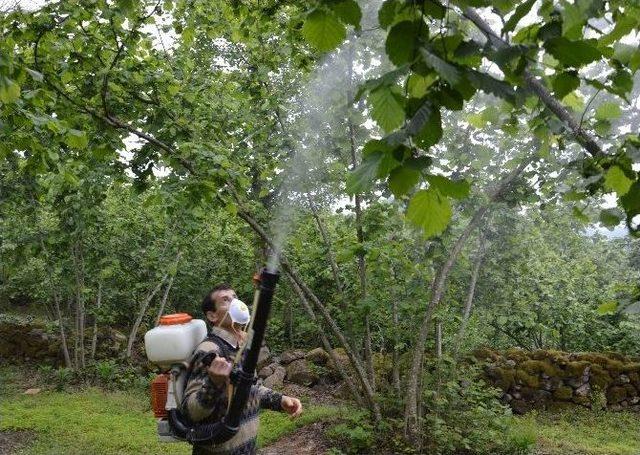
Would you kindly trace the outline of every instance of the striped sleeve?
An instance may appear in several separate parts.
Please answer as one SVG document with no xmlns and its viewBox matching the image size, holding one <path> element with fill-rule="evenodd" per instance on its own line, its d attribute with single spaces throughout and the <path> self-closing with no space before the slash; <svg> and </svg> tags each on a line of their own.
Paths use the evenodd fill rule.
<svg viewBox="0 0 640 455">
<path fill-rule="evenodd" d="M 207 366 L 203 364 L 202 360 L 207 353 L 212 352 L 220 353 L 220 349 L 214 342 L 206 341 L 199 346 L 192 359 L 191 363 L 192 367 L 187 382 L 181 405 L 181 409 L 187 413 L 189 417 L 193 422 L 197 422 L 209 417 L 217 418 L 222 418 L 226 412 L 227 404 L 227 389 L 226 385 L 216 386 L 210 379 L 207 372 Z"/>
<path fill-rule="evenodd" d="M 282 405 L 281 407 L 282 399 L 283 395 L 268 388 L 261 385 L 259 386 L 254 386 L 257 390 L 257 394 L 259 398 L 259 405 L 261 409 L 267 409 L 275 411 L 282 411 Z"/>
</svg>

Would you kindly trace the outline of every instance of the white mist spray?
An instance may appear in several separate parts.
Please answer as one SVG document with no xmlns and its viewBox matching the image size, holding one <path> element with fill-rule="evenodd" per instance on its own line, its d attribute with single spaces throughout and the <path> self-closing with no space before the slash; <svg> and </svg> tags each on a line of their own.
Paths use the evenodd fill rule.
<svg viewBox="0 0 640 455">
<path fill-rule="evenodd" d="M 298 96 L 291 101 L 289 111 L 297 113 L 295 117 L 290 114 L 295 150 L 284 171 L 284 179 L 275 214 L 270 225 L 273 241 L 273 247 L 268 260 L 267 269 L 272 272 L 276 270 L 285 241 L 293 225 L 296 206 L 301 206 L 306 194 L 311 194 L 318 190 L 331 159 L 327 152 L 332 145 L 331 138 L 335 136 L 336 128 L 346 129 L 339 114 L 335 116 L 336 108 L 344 108 L 348 93 L 355 93 L 358 84 L 371 74 L 386 58 L 380 50 L 384 43 L 384 32 L 378 28 L 377 13 L 382 1 L 376 0 L 367 2 L 360 2 L 363 13 L 361 27 L 363 31 L 359 34 L 351 33 L 342 46 L 323 58 Z M 366 69 L 358 60 L 366 54 L 369 62 Z M 348 76 L 351 70 L 353 75 L 351 80 Z"/>
</svg>

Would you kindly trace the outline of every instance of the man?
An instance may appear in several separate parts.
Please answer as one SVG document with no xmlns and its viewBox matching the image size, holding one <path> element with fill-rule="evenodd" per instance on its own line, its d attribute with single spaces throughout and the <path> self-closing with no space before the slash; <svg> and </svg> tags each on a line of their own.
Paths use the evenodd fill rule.
<svg viewBox="0 0 640 455">
<path fill-rule="evenodd" d="M 232 301 L 237 298 L 234 289 L 229 284 L 222 284 L 213 288 L 202 301 L 202 309 L 206 319 L 212 326 L 209 337 L 197 347 L 190 365 L 190 371 L 182 404 L 182 408 L 193 422 L 210 423 L 218 421 L 226 414 L 229 395 L 229 378 L 232 367 L 232 361 L 244 340 L 245 332 L 237 330 L 229 314 L 229 309 Z M 256 453 L 256 441 L 258 425 L 258 409 L 268 409 L 286 412 L 294 418 L 302 413 L 302 405 L 298 399 L 286 396 L 262 386 L 253 386 L 242 419 L 238 433 L 227 442 L 217 445 L 194 445 L 193 454 L 251 455 Z M 203 357 L 213 350 L 217 355 L 208 368 L 202 362 Z"/>
</svg>

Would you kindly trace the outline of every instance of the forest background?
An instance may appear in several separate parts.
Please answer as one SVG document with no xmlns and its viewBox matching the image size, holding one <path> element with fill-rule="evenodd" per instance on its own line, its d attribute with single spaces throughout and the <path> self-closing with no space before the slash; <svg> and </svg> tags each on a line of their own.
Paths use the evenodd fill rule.
<svg viewBox="0 0 640 455">
<path fill-rule="evenodd" d="M 498 437 L 505 412 L 492 390 L 475 381 L 460 403 L 460 380 L 480 374 L 461 359 L 475 348 L 612 352 L 640 356 L 640 244 L 636 238 L 640 224 L 638 42 L 640 10 L 634 1 L 398 1 L 373 2 L 201 1 L 63 1 L 25 10 L 14 4 L 2 5 L 0 60 L 0 309 L 51 320 L 63 341 L 62 371 L 78 374 L 108 360 L 124 366 L 139 364 L 142 336 L 164 312 L 185 311 L 198 315 L 199 300 L 214 283 L 230 281 L 246 301 L 251 300 L 251 276 L 277 251 L 283 275 L 269 325 L 268 344 L 275 353 L 291 348 L 340 347 L 349 360 L 346 378 L 354 402 L 368 411 L 372 424 L 391 426 L 404 450 L 438 446 L 442 452 L 509 450 Z M 115 329 L 127 339 L 113 360 L 100 355 L 100 334 Z M 390 364 L 390 374 L 382 379 L 376 373 L 376 358 Z"/>
</svg>

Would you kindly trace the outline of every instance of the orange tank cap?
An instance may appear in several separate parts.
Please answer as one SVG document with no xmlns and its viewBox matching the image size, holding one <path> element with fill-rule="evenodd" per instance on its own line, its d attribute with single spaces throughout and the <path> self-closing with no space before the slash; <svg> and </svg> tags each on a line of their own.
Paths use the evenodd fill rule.
<svg viewBox="0 0 640 455">
<path fill-rule="evenodd" d="M 160 325 L 171 325 L 184 324 L 189 322 L 193 319 L 192 316 L 186 313 L 177 313 L 173 314 L 166 315 L 161 317 L 160 321 Z"/>
</svg>

